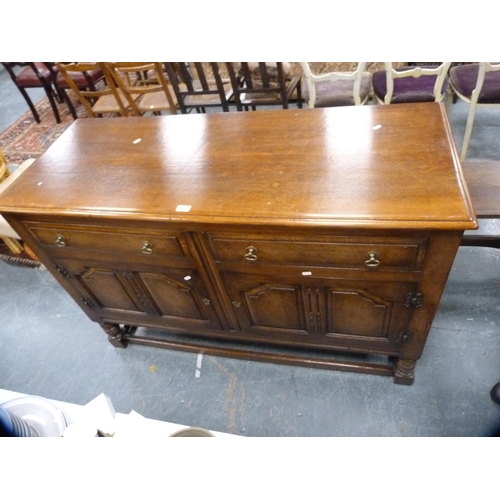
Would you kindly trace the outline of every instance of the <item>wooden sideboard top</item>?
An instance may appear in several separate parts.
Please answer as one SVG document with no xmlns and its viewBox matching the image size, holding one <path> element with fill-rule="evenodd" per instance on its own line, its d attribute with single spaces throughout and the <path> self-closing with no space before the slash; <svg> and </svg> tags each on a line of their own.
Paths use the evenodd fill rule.
<svg viewBox="0 0 500 500">
<path fill-rule="evenodd" d="M 288 225 L 399 228 L 474 229 L 477 225 L 443 105 L 434 103 L 396 105 L 184 115 L 155 117 L 79 119 L 15 182 L 0 197 L 0 212 L 9 213 L 91 215 L 115 218 L 271 225 Z M 177 211 L 179 206 L 191 206 L 189 212 Z"/>
</svg>

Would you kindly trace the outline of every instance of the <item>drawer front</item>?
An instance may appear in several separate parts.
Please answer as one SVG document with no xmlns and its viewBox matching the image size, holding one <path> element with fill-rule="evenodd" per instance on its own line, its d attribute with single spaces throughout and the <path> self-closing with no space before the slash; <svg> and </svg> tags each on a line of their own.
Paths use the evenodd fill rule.
<svg viewBox="0 0 500 500">
<path fill-rule="evenodd" d="M 224 263 L 235 262 L 246 263 L 250 262 L 274 265 L 318 266 L 322 267 L 343 268 L 418 270 L 422 267 L 428 240 L 424 238 L 351 237 L 347 238 L 339 237 L 311 239 L 287 239 L 278 235 L 276 238 L 256 234 L 247 236 L 235 235 L 210 234 L 209 239 L 211 248 L 217 262 Z"/>
<path fill-rule="evenodd" d="M 24 223 L 35 238 L 39 241 L 41 245 L 47 247 L 97 251 L 103 252 L 122 253 L 141 255 L 159 255 L 181 257 L 185 256 L 188 252 L 183 241 L 175 231 L 142 230 L 125 228 L 114 228 L 94 226 L 79 226 L 67 224 L 56 224 L 32 222 Z"/>
</svg>

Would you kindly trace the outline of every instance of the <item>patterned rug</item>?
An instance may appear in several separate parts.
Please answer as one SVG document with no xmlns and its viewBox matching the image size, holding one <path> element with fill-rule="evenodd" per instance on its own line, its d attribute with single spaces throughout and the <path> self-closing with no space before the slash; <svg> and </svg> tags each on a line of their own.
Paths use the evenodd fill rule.
<svg viewBox="0 0 500 500">
<path fill-rule="evenodd" d="M 0 135 L 0 148 L 6 158 L 9 169 L 12 170 L 28 158 L 38 158 L 69 126 L 73 122 L 73 118 L 70 113 L 67 106 L 63 103 L 58 105 L 58 109 L 61 117 L 61 123 L 57 124 L 47 97 L 45 97 L 40 102 L 35 105 L 41 119 L 41 123 L 37 124 L 30 110 L 27 112 L 22 117 L 2 133 Z M 85 116 L 83 107 L 73 99 L 72 100 L 79 117 Z"/>
</svg>

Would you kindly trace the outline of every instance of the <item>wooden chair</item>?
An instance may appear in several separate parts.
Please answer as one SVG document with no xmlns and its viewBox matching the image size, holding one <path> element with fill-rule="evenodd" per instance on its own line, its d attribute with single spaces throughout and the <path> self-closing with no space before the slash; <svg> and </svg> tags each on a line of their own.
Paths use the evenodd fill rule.
<svg viewBox="0 0 500 500">
<path fill-rule="evenodd" d="M 60 115 L 57 106 L 57 102 L 65 102 L 74 116 L 74 110 L 70 101 L 63 89 L 58 86 L 57 79 L 57 75 L 50 63 L 36 62 L 21 63 L 7 62 L 2 62 L 2 64 L 21 93 L 29 107 L 37 123 L 41 122 L 40 117 L 33 103 L 26 90 L 30 88 L 43 88 L 51 106 L 55 118 L 57 123 L 61 123 Z M 17 75 L 14 68 L 19 65 L 25 66 Z"/>
<path fill-rule="evenodd" d="M 14 255 L 18 255 L 28 249 L 23 246 L 19 240 L 21 239 L 17 233 L 0 214 L 0 237 Z M 24 161 L 11 175 L 7 167 L 7 162 L 2 152 L 0 150 L 0 193 L 2 192 L 30 166 L 35 160 L 32 159 Z M 34 257 L 30 251 L 28 251 L 31 257 Z"/>
<path fill-rule="evenodd" d="M 163 72 L 163 64 L 159 62 L 122 62 L 118 63 L 101 63 L 102 67 L 108 79 L 114 83 L 116 87 L 126 99 L 133 115 L 140 116 L 148 112 L 155 114 L 161 114 L 162 111 L 168 111 L 172 114 L 177 114 L 177 103 L 172 93 L 172 87 L 168 84 L 167 79 Z"/>
<path fill-rule="evenodd" d="M 287 110 L 293 94 L 299 108 L 302 108 L 301 76 L 297 75 L 288 77 L 285 70 L 283 62 L 269 63 L 260 62 L 256 63 L 243 62 L 239 63 L 228 63 L 226 65 L 232 85 L 236 106 L 239 112 L 243 109 L 247 110 L 251 107 L 254 111 L 257 106 L 280 105 Z"/>
<path fill-rule="evenodd" d="M 184 114 L 191 112 L 194 108 L 199 113 L 205 113 L 207 107 L 222 107 L 224 112 L 229 112 L 229 101 L 232 97 L 233 91 L 229 80 L 223 80 L 220 74 L 220 69 L 218 63 L 212 62 L 203 64 L 198 62 L 192 63 L 192 67 L 186 63 L 180 62 L 165 62 L 165 68 L 176 97 L 180 111 Z"/>
<path fill-rule="evenodd" d="M 307 86 L 303 91 L 303 97 L 310 108 L 319 107 L 327 107 L 353 105 L 361 105 L 366 103 L 369 97 L 371 89 L 371 72 L 365 72 L 366 62 L 362 62 L 358 63 L 356 70 L 351 72 L 332 72 L 320 74 L 314 74 L 311 70 L 309 63 L 305 62 L 300 63 Z"/>
<path fill-rule="evenodd" d="M 461 161 L 465 161 L 471 137 L 473 125 L 475 117 L 476 109 L 480 107 L 500 106 L 500 63 L 479 62 L 481 63 L 469 64 L 455 66 L 450 69 L 450 85 L 447 103 L 448 109 L 454 97 L 457 96 L 461 99 L 469 104 L 469 110 L 461 153 L 460 157 Z"/>
<path fill-rule="evenodd" d="M 124 96 L 119 93 L 114 85 L 102 79 L 100 85 L 87 88 L 80 88 L 78 84 L 78 78 L 85 78 L 85 73 L 89 73 L 98 69 L 102 71 L 101 65 L 97 63 L 78 62 L 66 63 L 55 62 L 56 67 L 66 82 L 68 86 L 74 93 L 85 109 L 89 117 L 97 117 L 106 114 L 119 114 L 122 116 L 127 116 L 129 112 L 129 107 Z"/>
<path fill-rule="evenodd" d="M 448 85 L 448 71 L 452 62 L 444 62 L 436 66 L 429 67 L 409 66 L 394 68 L 391 62 L 385 62 L 385 70 L 375 72 L 372 79 L 374 95 L 379 104 L 389 104 L 415 102 L 441 102 Z"/>
<path fill-rule="evenodd" d="M 72 72 L 68 72 L 71 79 L 79 89 L 84 91 L 87 90 L 96 91 L 96 87 L 101 83 L 105 84 L 103 71 L 100 67 L 96 67 L 90 71 Z M 56 82 L 61 89 L 71 90 L 65 77 L 57 68 L 54 63 L 54 68 L 57 74 Z M 77 119 L 76 111 L 74 111 L 74 107 L 71 105 L 73 117 Z"/>
</svg>

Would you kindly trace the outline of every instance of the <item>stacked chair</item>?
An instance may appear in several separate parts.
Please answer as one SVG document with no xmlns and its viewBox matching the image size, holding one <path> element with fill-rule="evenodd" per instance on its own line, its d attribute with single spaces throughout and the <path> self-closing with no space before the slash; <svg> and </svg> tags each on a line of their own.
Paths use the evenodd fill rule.
<svg viewBox="0 0 500 500">
<path fill-rule="evenodd" d="M 307 62 L 300 63 L 307 87 L 304 90 L 304 98 L 307 103 L 309 108 L 354 105 L 361 105 L 366 103 L 370 95 L 371 89 L 371 73 L 365 70 L 366 62 L 359 62 L 355 70 L 346 72 L 336 71 L 324 73 L 314 73 Z"/>
<path fill-rule="evenodd" d="M 469 109 L 464 138 L 461 150 L 461 161 L 465 161 L 469 144 L 471 138 L 476 109 L 482 107 L 500 106 L 500 63 L 479 62 L 481 63 L 469 64 L 455 66 L 450 69 L 450 84 L 447 104 L 448 108 L 455 96 L 469 104 Z"/>
<path fill-rule="evenodd" d="M 89 117 L 96 117 L 108 114 L 118 114 L 121 116 L 128 116 L 128 110 L 127 99 L 117 91 L 116 87 L 106 79 L 101 64 L 94 62 L 71 62 L 67 63 L 57 62 L 55 64 L 61 77 L 66 83 L 67 88 L 72 91 L 83 106 L 86 112 Z M 91 75 L 95 75 L 95 81 L 91 82 Z"/>
<path fill-rule="evenodd" d="M 218 63 L 214 62 L 208 63 L 193 63 L 192 66 L 184 62 L 165 62 L 165 69 L 173 89 L 181 113 L 185 114 L 194 110 L 199 113 L 205 113 L 207 107 L 221 107 L 224 112 L 229 112 L 229 102 L 233 95 L 233 90 L 228 79 L 221 78 L 221 70 Z"/>
<path fill-rule="evenodd" d="M 59 85 L 56 72 L 51 63 L 37 62 L 22 63 L 8 62 L 2 62 L 2 64 L 10 76 L 13 82 L 19 90 L 29 107 L 37 123 L 41 122 L 40 117 L 26 89 L 39 88 L 43 88 L 49 101 L 55 118 L 57 123 L 61 123 L 61 120 L 57 104 L 64 101 L 75 119 L 76 117 L 72 104 L 64 91 Z M 21 71 L 16 71 L 16 66 L 22 66 Z"/>
<path fill-rule="evenodd" d="M 289 63 L 277 62 L 247 62 L 233 63 L 227 62 L 226 67 L 229 75 L 237 111 L 255 109 L 262 106 L 281 106 L 287 109 L 291 100 L 296 100 L 298 107 L 302 109 L 301 76 L 291 74 L 291 67 Z"/>
<path fill-rule="evenodd" d="M 125 62 L 121 63 L 100 63 L 109 84 L 115 87 L 115 93 L 125 98 L 128 115 L 139 116 L 149 113 L 156 115 L 168 110 L 171 114 L 177 114 L 177 103 L 172 93 L 172 89 L 164 73 L 163 64 L 159 62 Z"/>
<path fill-rule="evenodd" d="M 410 66 L 400 67 L 394 68 L 392 62 L 385 62 L 385 70 L 375 72 L 373 75 L 373 90 L 374 96 L 379 104 L 407 103 L 412 102 L 441 102 L 448 85 L 448 71 L 452 63 L 450 62 L 444 62 L 432 67 Z"/>
</svg>

